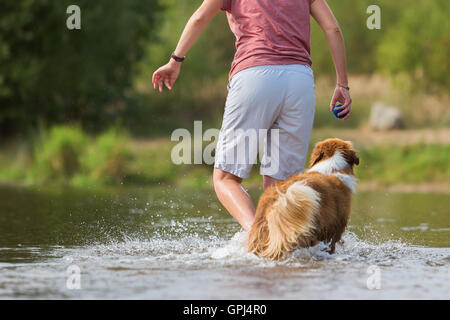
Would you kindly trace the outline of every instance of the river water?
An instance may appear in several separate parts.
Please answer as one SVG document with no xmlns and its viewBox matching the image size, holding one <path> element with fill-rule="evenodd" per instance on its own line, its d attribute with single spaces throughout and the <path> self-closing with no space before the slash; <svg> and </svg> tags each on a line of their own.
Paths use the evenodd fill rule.
<svg viewBox="0 0 450 320">
<path fill-rule="evenodd" d="M 330 255 L 322 251 L 323 244 L 313 248 L 296 250 L 283 262 L 268 262 L 245 251 L 246 235 L 237 224 L 220 206 L 213 192 L 193 189 L 178 189 L 169 185 L 147 188 L 110 190 L 106 191 L 62 189 L 33 189 L 13 187 L 0 187 L 0 299 L 216 299 L 450 299 L 450 196 L 439 194 L 360 192 L 355 195 L 351 221 L 344 237 L 344 244 L 337 246 L 336 254 Z M 261 191 L 249 190 L 255 200 Z"/>
</svg>

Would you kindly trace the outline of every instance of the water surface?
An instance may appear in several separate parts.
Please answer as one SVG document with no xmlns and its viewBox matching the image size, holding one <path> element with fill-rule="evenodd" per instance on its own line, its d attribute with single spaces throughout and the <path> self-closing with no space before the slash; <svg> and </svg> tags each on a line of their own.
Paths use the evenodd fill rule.
<svg viewBox="0 0 450 320">
<path fill-rule="evenodd" d="M 449 195 L 361 192 L 356 194 L 349 228 L 344 237 L 344 244 L 337 247 L 336 255 L 329 255 L 321 251 L 322 245 L 309 249 L 296 250 L 284 262 L 267 262 L 245 251 L 246 236 L 237 224 L 220 206 L 212 192 L 163 186 L 149 188 L 100 191 L 83 191 L 0 187 L 0 299 L 28 298 L 37 299 L 71 298 L 142 299 L 323 299 L 331 298 L 348 299 L 404 299 L 450 299 L 450 213 L 450 199 Z M 73 265 L 81 271 L 81 290 L 70 290 L 66 285 Z M 367 281 L 372 275 L 367 270 L 379 270 L 381 287 L 377 290 L 368 290 Z M 250 193 L 256 198 L 260 191 L 254 190 Z"/>
</svg>

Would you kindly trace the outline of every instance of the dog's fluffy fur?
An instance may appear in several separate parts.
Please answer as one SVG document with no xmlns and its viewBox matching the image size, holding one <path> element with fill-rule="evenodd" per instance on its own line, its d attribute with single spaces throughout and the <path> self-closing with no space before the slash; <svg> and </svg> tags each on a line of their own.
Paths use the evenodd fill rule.
<svg viewBox="0 0 450 320">
<path fill-rule="evenodd" d="M 353 171 L 353 166 L 359 164 L 359 159 L 353 147 L 351 142 L 335 139 L 328 139 L 316 144 L 311 157 L 309 169 L 304 173 L 292 176 L 288 180 L 279 182 L 274 186 L 268 187 L 259 200 L 254 223 L 249 233 L 248 250 L 258 256 L 274 260 L 282 259 L 286 253 L 298 247 L 310 247 L 321 241 L 329 244 L 329 252 L 334 253 L 335 245 L 340 239 L 347 225 L 350 212 L 351 200 L 351 193 L 355 191 L 356 181 Z"/>
</svg>

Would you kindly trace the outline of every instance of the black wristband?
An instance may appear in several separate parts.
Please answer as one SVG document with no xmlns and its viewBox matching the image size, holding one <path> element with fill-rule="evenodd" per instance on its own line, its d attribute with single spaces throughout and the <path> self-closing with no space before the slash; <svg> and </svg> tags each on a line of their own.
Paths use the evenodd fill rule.
<svg viewBox="0 0 450 320">
<path fill-rule="evenodd" d="M 349 91 L 351 89 L 347 86 L 342 85 L 338 83 L 337 83 L 337 86 L 341 87 Z"/>
<path fill-rule="evenodd" d="M 182 62 L 184 61 L 186 57 L 179 57 L 174 54 L 176 53 L 172 53 L 171 58 L 172 58 L 177 62 Z"/>
</svg>

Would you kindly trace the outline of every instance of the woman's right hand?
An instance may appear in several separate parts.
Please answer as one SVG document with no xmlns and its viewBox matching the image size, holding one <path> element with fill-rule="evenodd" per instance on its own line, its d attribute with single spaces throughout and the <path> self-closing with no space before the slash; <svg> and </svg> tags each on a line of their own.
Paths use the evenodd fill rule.
<svg viewBox="0 0 450 320">
<path fill-rule="evenodd" d="M 179 75 L 181 67 L 181 63 L 171 59 L 167 64 L 161 67 L 155 71 L 152 77 L 152 82 L 155 90 L 158 88 L 162 93 L 164 85 L 170 90 L 172 90 L 173 86 Z"/>
</svg>

